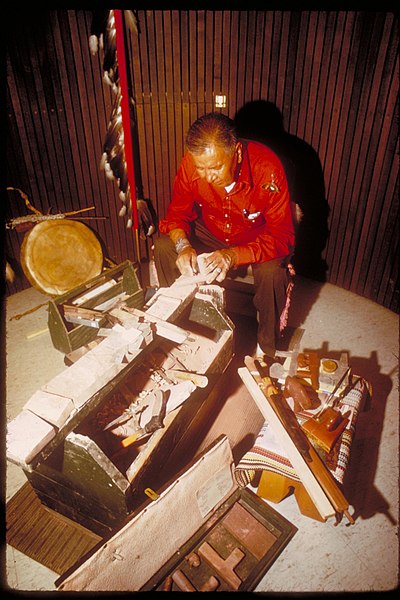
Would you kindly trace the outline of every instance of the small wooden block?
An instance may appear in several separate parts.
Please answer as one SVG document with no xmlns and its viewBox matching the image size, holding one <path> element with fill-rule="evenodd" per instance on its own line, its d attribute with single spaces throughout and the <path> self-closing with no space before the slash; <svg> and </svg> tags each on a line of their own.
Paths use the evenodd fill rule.
<svg viewBox="0 0 400 600">
<path fill-rule="evenodd" d="M 301 514 L 308 517 L 321 522 L 326 521 L 320 515 L 311 498 L 301 482 L 293 480 L 283 475 L 264 470 L 262 472 L 257 492 L 257 495 L 274 503 L 279 503 L 285 498 L 293 492 Z"/>
<path fill-rule="evenodd" d="M 276 541 L 276 537 L 243 507 L 236 502 L 231 509 L 223 521 L 223 526 L 237 539 L 259 560 L 263 557 Z"/>
<path fill-rule="evenodd" d="M 222 579 L 235 590 L 237 590 L 242 582 L 240 578 L 234 573 L 234 569 L 244 557 L 245 555 L 239 548 L 235 548 L 231 553 L 227 559 L 223 559 L 212 547 L 208 542 L 204 542 L 198 549 L 199 555 L 214 569 L 218 572 Z"/>
</svg>

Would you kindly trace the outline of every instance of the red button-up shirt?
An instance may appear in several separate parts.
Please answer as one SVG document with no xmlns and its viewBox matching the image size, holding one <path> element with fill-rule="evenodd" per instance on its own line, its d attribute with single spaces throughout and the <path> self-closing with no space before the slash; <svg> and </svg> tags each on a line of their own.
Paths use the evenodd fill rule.
<svg viewBox="0 0 400 600">
<path fill-rule="evenodd" d="M 175 178 L 171 202 L 167 210 L 166 218 L 160 221 L 159 228 L 162 234 L 177 228 L 183 229 L 189 237 L 191 222 L 198 217 L 196 204 L 200 207 L 202 219 L 207 229 L 217 238 L 234 250 L 237 265 L 263 262 L 268 260 L 287 256 L 292 252 L 294 243 L 294 230 L 288 186 L 281 162 L 273 151 L 259 142 L 241 140 L 243 147 L 243 157 L 236 183 L 228 194 L 224 188 L 218 188 L 199 177 L 190 154 L 185 153 Z"/>
</svg>

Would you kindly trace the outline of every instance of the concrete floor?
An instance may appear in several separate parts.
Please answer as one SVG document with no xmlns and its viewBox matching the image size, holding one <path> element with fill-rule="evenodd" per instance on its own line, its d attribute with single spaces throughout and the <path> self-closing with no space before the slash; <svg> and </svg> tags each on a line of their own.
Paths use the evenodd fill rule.
<svg viewBox="0 0 400 600">
<path fill-rule="evenodd" d="M 398 368 L 399 346 L 399 320 L 397 315 L 375 303 L 330 284 L 321 284 L 299 277 L 294 291 L 289 324 L 304 329 L 301 347 L 318 350 L 320 355 L 339 358 L 341 352 L 347 351 L 353 371 L 369 381 L 373 389 L 372 404 L 359 417 L 344 489 L 357 517 L 355 525 L 350 526 L 344 519 L 336 528 L 331 520 L 321 523 L 301 515 L 292 495 L 273 507 L 298 528 L 298 532 L 256 588 L 256 592 L 277 592 L 298 593 L 386 591 L 396 589 L 399 582 L 399 547 L 398 543 L 399 491 L 399 405 Z M 31 288 L 7 298 L 6 306 L 6 421 L 15 417 L 32 394 L 40 387 L 65 368 L 64 355 L 53 347 L 47 327 L 46 305 L 18 319 L 14 318 L 48 301 L 46 296 Z M 53 590 L 57 575 L 7 545 L 6 552 L 6 581 L 11 590 L 34 591 Z M 7 462 L 5 491 L 7 501 L 26 482 L 25 475 L 18 466 Z M 239 318 L 232 315 L 240 336 L 254 336 L 255 321 L 248 317 Z M 256 346 L 253 338 L 248 344 Z"/>
</svg>

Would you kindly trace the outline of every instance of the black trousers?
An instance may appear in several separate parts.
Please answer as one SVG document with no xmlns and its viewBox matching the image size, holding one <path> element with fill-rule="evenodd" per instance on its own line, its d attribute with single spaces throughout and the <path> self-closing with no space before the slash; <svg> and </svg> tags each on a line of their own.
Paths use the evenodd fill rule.
<svg viewBox="0 0 400 600">
<path fill-rule="evenodd" d="M 253 300 L 254 305 L 258 313 L 258 324 L 257 341 L 264 353 L 273 356 L 282 333 L 281 328 L 280 317 L 286 306 L 288 285 L 293 280 L 287 268 L 288 256 L 285 260 L 281 258 L 251 265 L 254 278 L 255 294 Z M 166 234 L 155 240 L 154 247 L 154 258 L 160 287 L 169 287 L 180 275 L 176 262 L 177 255 L 174 244 Z M 208 232 L 200 220 L 196 220 L 193 233 L 190 237 L 190 242 L 198 254 L 223 248 L 228 246 Z M 230 270 L 229 277 L 233 277 L 247 270 L 247 265 Z"/>
</svg>

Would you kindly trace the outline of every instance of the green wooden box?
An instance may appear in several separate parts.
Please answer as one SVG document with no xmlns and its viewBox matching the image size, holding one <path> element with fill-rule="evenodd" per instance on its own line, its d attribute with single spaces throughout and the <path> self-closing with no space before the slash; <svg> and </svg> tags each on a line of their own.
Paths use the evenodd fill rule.
<svg viewBox="0 0 400 600">
<path fill-rule="evenodd" d="M 145 501 L 147 488 L 158 489 L 189 460 L 192 442 L 202 435 L 200 417 L 208 416 L 209 421 L 218 406 L 225 372 L 233 356 L 233 324 L 223 311 L 222 289 L 217 296 L 198 292 L 178 317 L 175 324 L 190 334 L 182 345 L 157 336 L 129 363 L 77 411 L 28 465 L 21 464 L 30 483 L 43 504 L 102 536 L 107 535 L 138 506 Z M 154 377 L 160 377 L 165 363 L 171 355 L 178 356 L 183 370 L 199 372 L 207 377 L 208 385 L 196 388 L 182 405 L 167 414 L 161 427 L 141 443 L 131 445 L 122 452 L 119 439 L 101 428 L 105 415 L 109 419 L 122 412 L 139 390 L 159 385 Z"/>
<path fill-rule="evenodd" d="M 53 344 L 56 349 L 67 354 L 94 340 L 98 334 L 98 329 L 85 325 L 78 325 L 70 323 L 65 319 L 63 307 L 64 304 L 74 304 L 82 308 L 97 309 L 114 299 L 123 298 L 129 307 L 142 308 L 144 303 L 144 291 L 140 284 L 135 266 L 132 262 L 126 261 L 117 266 L 106 270 L 96 277 L 67 292 L 49 301 L 48 312 L 48 326 Z"/>
</svg>

